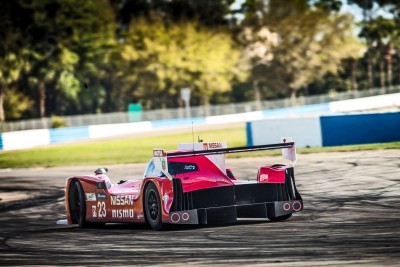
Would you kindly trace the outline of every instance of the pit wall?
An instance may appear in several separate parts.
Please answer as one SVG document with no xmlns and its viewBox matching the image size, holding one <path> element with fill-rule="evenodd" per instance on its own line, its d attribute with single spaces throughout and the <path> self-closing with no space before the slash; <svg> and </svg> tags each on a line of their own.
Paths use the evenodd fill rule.
<svg viewBox="0 0 400 267">
<path fill-rule="evenodd" d="M 334 146 L 360 144 L 391 142 L 400 141 L 400 112 L 393 112 L 389 113 L 377 113 L 327 116 L 320 116 L 308 118 L 294 118 L 270 119 L 248 122 L 246 126 L 247 138 L 247 145 L 259 145 L 279 142 L 282 137 L 292 137 L 296 142 L 296 146 L 300 148 L 309 147 Z"/>
<path fill-rule="evenodd" d="M 352 130 L 351 125 L 360 125 L 353 121 L 349 122 L 345 119 L 339 119 L 318 116 L 344 112 L 346 113 L 371 109 L 388 108 L 400 108 L 400 93 L 384 95 L 339 101 L 329 103 L 309 105 L 282 109 L 276 109 L 217 116 L 213 116 L 184 119 L 175 119 L 114 124 L 94 125 L 53 129 L 42 129 L 0 133 L 0 150 L 11 150 L 31 148 L 53 144 L 73 142 L 82 140 L 118 136 L 127 134 L 149 132 L 167 128 L 172 129 L 182 127 L 189 127 L 193 124 L 197 126 L 204 125 L 216 125 L 239 122 L 248 122 L 247 127 L 248 144 L 256 144 L 268 142 L 276 142 L 282 136 L 293 136 L 300 146 L 317 146 L 328 145 L 347 144 L 348 137 L 346 133 L 357 134 L 356 139 L 370 142 L 380 136 L 379 140 L 389 140 L 396 139 L 400 131 L 390 134 L 386 129 L 393 129 L 394 125 L 399 125 L 394 122 L 388 125 L 383 122 L 374 123 L 380 127 L 372 126 L 370 131 L 362 125 Z M 351 128 L 339 134 L 337 127 Z M 386 138 L 381 137 L 380 130 L 385 133 Z M 375 120 L 370 119 L 368 126 Z M 313 116 L 315 118 L 303 118 Z M 264 122 L 267 118 L 268 123 Z"/>
</svg>

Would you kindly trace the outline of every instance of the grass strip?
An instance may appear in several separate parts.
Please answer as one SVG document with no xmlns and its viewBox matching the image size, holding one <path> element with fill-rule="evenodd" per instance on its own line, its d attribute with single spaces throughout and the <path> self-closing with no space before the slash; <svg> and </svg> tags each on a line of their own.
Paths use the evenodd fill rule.
<svg viewBox="0 0 400 267">
<path fill-rule="evenodd" d="M 147 162 L 152 156 L 152 152 L 154 148 L 162 148 L 166 150 L 171 150 L 176 149 L 178 143 L 191 143 L 193 139 L 192 134 L 190 132 L 157 136 L 121 138 L 116 137 L 115 140 L 102 140 L 83 143 L 66 144 L 18 151 L 4 151 L 0 153 L 0 168 L 52 167 L 61 166 L 93 165 L 102 166 L 116 164 Z M 226 141 L 229 147 L 246 146 L 246 137 L 244 126 L 231 128 L 202 131 L 195 133 L 195 142 L 198 135 L 206 142 Z M 301 154 L 328 152 L 342 152 L 366 150 L 395 149 L 400 149 L 400 142 L 356 145 L 314 148 L 308 148 L 298 149 L 297 152 Z M 266 155 L 277 155 L 281 154 L 280 150 L 246 153 L 229 154 L 228 158 L 254 157 Z"/>
<path fill-rule="evenodd" d="M 93 142 L 80 143 L 57 145 L 26 150 L 12 151 L 4 151 L 0 153 L 0 168 L 15 168 L 38 167 L 71 166 L 80 165 L 96 165 L 101 166 L 105 165 L 146 162 L 151 159 L 154 148 L 162 148 L 166 150 L 172 150 L 176 149 L 179 143 L 193 143 L 193 138 L 191 132 L 177 134 L 171 134 L 159 136 L 120 138 L 116 137 L 115 140 L 101 140 Z M 234 127 L 236 128 L 221 129 L 195 132 L 195 142 L 197 142 L 197 136 L 204 140 L 209 142 L 226 141 L 229 146 L 244 146 L 246 142 L 245 130 L 244 127 Z"/>
</svg>

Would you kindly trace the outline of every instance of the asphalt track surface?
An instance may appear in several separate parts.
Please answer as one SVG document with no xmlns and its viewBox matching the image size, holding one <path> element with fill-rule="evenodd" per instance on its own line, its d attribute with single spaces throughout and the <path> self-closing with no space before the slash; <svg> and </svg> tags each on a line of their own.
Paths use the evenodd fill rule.
<svg viewBox="0 0 400 267">
<path fill-rule="evenodd" d="M 56 220 L 65 218 L 63 188 L 66 176 L 92 172 L 95 167 L 0 170 L 0 196 L 19 196 L 20 200 L 0 201 L 0 265 L 163 265 L 211 265 L 286 266 L 380 266 L 385 265 L 400 266 L 400 150 L 384 150 L 341 153 L 331 153 L 300 155 L 295 171 L 298 188 L 304 199 L 305 210 L 284 222 L 242 221 L 236 224 L 201 227 L 170 227 L 162 231 L 154 231 L 143 225 L 126 225 L 118 224 L 108 225 L 103 229 L 80 229 L 75 226 L 56 225 Z M 255 179 L 257 166 L 266 163 L 276 163 L 279 158 L 232 159 L 227 162 L 237 177 Z M 110 177 L 115 183 L 121 178 L 139 178 L 143 171 L 145 164 L 111 166 Z"/>
</svg>

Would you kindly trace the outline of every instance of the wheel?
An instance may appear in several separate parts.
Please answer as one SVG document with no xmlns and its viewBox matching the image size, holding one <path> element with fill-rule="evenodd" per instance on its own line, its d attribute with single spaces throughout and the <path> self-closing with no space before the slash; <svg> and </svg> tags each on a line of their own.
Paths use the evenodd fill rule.
<svg viewBox="0 0 400 267">
<path fill-rule="evenodd" d="M 281 216 L 277 217 L 275 217 L 267 218 L 271 221 L 281 221 L 289 219 L 292 215 L 293 214 L 289 214 Z"/>
<path fill-rule="evenodd" d="M 69 205 L 72 222 L 78 224 L 80 228 L 86 228 L 90 227 L 95 228 L 101 228 L 105 226 L 105 223 L 99 222 L 90 222 L 86 221 L 86 202 L 84 192 L 80 182 L 76 180 L 76 181 L 72 182 L 70 187 L 69 194 Z"/>
<path fill-rule="evenodd" d="M 162 219 L 161 204 L 159 194 L 157 188 L 154 183 L 150 182 L 146 187 L 145 192 L 144 206 L 146 218 L 148 223 L 153 230 L 160 230 L 162 226 Z"/>
<path fill-rule="evenodd" d="M 87 223 L 85 219 L 86 211 L 86 205 L 85 198 L 82 187 L 79 181 L 75 180 L 77 181 L 72 182 L 69 192 L 69 205 L 71 218 L 73 223 L 76 223 L 82 228 L 87 226 Z"/>
</svg>

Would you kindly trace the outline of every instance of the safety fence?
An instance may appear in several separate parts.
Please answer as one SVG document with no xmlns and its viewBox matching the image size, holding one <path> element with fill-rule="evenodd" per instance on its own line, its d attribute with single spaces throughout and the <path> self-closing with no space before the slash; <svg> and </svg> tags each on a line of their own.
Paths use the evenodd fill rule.
<svg viewBox="0 0 400 267">
<path fill-rule="evenodd" d="M 243 113 L 256 111 L 277 110 L 276 112 L 280 112 L 279 109 L 286 109 L 290 107 L 299 107 L 309 105 L 320 104 L 351 99 L 388 94 L 400 92 L 400 86 L 392 86 L 394 87 L 367 89 L 369 90 L 342 92 L 333 92 L 329 94 L 303 97 L 299 97 L 295 100 L 289 99 L 282 99 L 257 102 L 251 102 L 206 106 L 190 107 L 190 117 L 204 117 Z M 68 116 L 62 116 L 61 118 L 68 127 L 108 124 L 125 123 L 140 121 L 155 121 L 177 119 L 186 119 L 185 109 L 181 108 L 175 109 L 166 109 L 142 111 L 139 116 L 130 116 L 129 112 L 122 112 L 99 114 L 80 115 Z M 47 129 L 52 128 L 52 122 L 51 118 L 24 120 L 13 122 L 7 122 L 0 124 L 0 128 L 1 132 L 15 131 L 33 129 Z"/>
<path fill-rule="evenodd" d="M 262 122 L 265 119 L 270 119 L 267 124 L 269 128 L 263 126 L 258 130 L 253 130 L 253 125 L 251 128 L 252 134 L 250 135 L 251 140 L 258 140 L 257 134 L 264 136 L 268 136 L 275 133 L 279 136 L 284 136 L 280 130 L 283 126 L 291 128 L 305 129 L 306 133 L 299 142 L 303 142 L 306 137 L 312 139 L 315 143 L 307 141 L 303 146 L 318 146 L 324 142 L 318 141 L 320 136 L 318 126 L 314 118 L 306 119 L 298 122 L 298 127 L 294 120 L 284 124 L 285 118 L 295 118 L 326 115 L 338 113 L 348 113 L 365 110 L 385 108 L 396 108 L 400 107 L 400 93 L 332 102 L 330 103 L 308 105 L 297 107 L 268 110 L 244 112 L 243 113 L 201 117 L 194 117 L 187 119 L 171 119 L 150 121 L 110 124 L 95 125 L 71 127 L 52 129 L 35 129 L 31 130 L 7 132 L 0 135 L 0 150 L 9 150 L 22 149 L 58 143 L 62 143 L 93 138 L 99 138 L 115 136 L 126 134 L 139 133 L 154 131 L 165 128 L 178 128 L 184 126 L 189 126 L 193 123 L 197 125 L 216 125 L 229 123 L 254 121 L 255 125 Z M 310 129 L 316 132 L 309 132 Z"/>
</svg>

